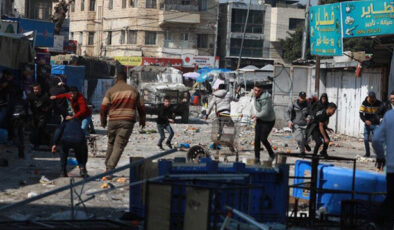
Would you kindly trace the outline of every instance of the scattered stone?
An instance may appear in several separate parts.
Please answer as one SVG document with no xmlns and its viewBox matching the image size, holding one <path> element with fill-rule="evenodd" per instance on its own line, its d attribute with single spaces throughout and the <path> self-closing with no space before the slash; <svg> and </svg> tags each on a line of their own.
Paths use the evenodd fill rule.
<svg viewBox="0 0 394 230">
<path fill-rule="evenodd" d="M 33 192 L 29 192 L 27 195 L 27 198 L 31 198 L 38 195 L 36 192 L 32 191 Z"/>
<path fill-rule="evenodd" d="M 126 183 L 127 181 L 127 179 L 123 177 L 119 178 L 115 181 L 118 183 Z"/>
<path fill-rule="evenodd" d="M 49 180 L 47 177 L 43 176 L 42 176 L 39 181 L 41 184 L 46 185 L 54 185 L 54 181 Z"/>
</svg>

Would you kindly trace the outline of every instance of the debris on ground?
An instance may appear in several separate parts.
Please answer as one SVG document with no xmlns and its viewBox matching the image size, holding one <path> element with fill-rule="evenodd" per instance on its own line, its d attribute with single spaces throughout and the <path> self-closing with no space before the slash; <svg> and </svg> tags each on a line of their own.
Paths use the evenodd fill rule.
<svg viewBox="0 0 394 230">
<path fill-rule="evenodd" d="M 376 160 L 374 158 L 370 157 L 365 157 L 358 155 L 356 157 L 357 161 L 362 162 L 375 162 Z"/>
<path fill-rule="evenodd" d="M 115 181 L 118 183 L 126 183 L 127 181 L 127 179 L 123 177 L 119 178 Z"/>
<path fill-rule="evenodd" d="M 38 194 L 36 192 L 32 191 L 33 192 L 29 192 L 27 195 L 27 198 L 31 198 L 37 196 Z"/>
<path fill-rule="evenodd" d="M 78 161 L 74 158 L 69 157 L 67 161 L 67 164 L 71 166 L 77 166 L 78 165 Z"/>
<path fill-rule="evenodd" d="M 101 185 L 102 190 L 103 189 L 107 189 L 111 188 L 111 189 L 115 187 L 112 183 L 105 183 Z"/>
<path fill-rule="evenodd" d="M 42 176 L 39 181 L 41 184 L 46 185 L 54 185 L 55 183 L 55 182 L 51 180 L 44 176 Z"/>
</svg>

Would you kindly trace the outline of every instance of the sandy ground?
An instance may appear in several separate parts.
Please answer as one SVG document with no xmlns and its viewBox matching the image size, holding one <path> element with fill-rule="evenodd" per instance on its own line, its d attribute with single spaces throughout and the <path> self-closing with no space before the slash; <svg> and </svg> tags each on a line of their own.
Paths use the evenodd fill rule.
<svg viewBox="0 0 394 230">
<path fill-rule="evenodd" d="M 15 147 L 9 147 L 1 151 L 1 156 L 9 159 L 9 166 L 0 168 L 0 200 L 1 206 L 26 199 L 29 193 L 39 194 L 70 183 L 70 178 L 59 178 L 59 158 L 57 154 L 53 154 L 48 151 L 33 151 L 28 147 L 25 160 L 17 159 L 17 153 Z M 18 220 L 33 219 L 62 219 L 69 218 L 70 202 L 70 191 L 66 191 L 37 201 L 19 208 L 1 213 L 2 217 Z M 114 218 L 120 216 L 129 206 L 129 193 L 127 188 L 96 196 L 96 197 L 86 203 L 86 209 L 78 209 L 87 212 L 87 217 L 106 218 Z M 172 125 L 176 134 L 173 143 L 177 145 L 188 141 L 192 146 L 199 144 L 206 146 L 210 144 L 210 124 L 198 119 L 191 119 L 191 124 L 176 124 Z M 146 134 L 139 134 L 139 128 L 135 127 L 134 131 L 124 152 L 118 166 L 124 165 L 129 162 L 129 157 L 139 156 L 146 157 L 160 152 L 156 145 L 159 137 L 158 133 Z M 353 158 L 364 155 L 363 142 L 357 139 L 334 134 L 332 138 L 334 144 L 329 149 L 328 155 L 342 156 Z M 90 175 L 94 175 L 104 172 L 104 158 L 107 139 L 105 130 L 99 127 L 97 114 L 94 118 L 97 134 L 97 152 L 95 157 L 90 153 L 87 167 Z M 245 161 L 254 157 L 253 146 L 254 132 L 250 126 L 241 127 L 240 148 L 240 160 Z M 288 151 L 297 152 L 294 141 L 289 133 L 273 132 L 270 138 L 271 143 L 276 147 L 276 151 Z M 84 186 L 83 198 L 86 198 L 85 192 L 100 190 L 104 182 L 100 181 L 92 181 Z M 358 169 L 375 171 L 373 159 L 362 159 L 357 163 Z M 75 176 L 76 181 L 80 180 L 78 168 L 69 165 L 70 176 Z M 147 124 L 146 130 L 156 130 L 156 125 L 152 117 Z M 166 158 L 181 157 L 186 157 L 186 151 L 179 151 Z M 39 182 L 43 175 L 54 183 L 50 185 L 45 185 Z M 352 167 L 351 162 L 331 162 L 330 163 L 346 167 Z M 117 177 L 124 177 L 128 180 L 129 174 L 128 170 L 116 174 Z M 269 158 L 264 150 L 261 154 L 263 159 Z M 294 163 L 296 158 L 289 158 L 287 163 Z M 120 185 L 125 184 L 114 181 L 113 185 Z M 231 162 L 235 157 L 228 157 Z M 76 188 L 80 192 L 81 187 Z M 75 203 L 79 201 L 75 197 Z M 78 216 L 85 217 L 82 214 Z M 292 166 L 291 172 L 294 170 Z"/>
</svg>

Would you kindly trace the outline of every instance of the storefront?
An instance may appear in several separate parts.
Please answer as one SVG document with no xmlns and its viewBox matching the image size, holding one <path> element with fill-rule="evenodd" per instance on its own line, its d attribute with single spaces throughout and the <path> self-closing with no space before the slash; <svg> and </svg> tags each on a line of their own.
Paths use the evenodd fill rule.
<svg viewBox="0 0 394 230">
<path fill-rule="evenodd" d="M 184 72 L 192 72 L 196 70 L 197 69 L 205 67 L 214 68 L 218 68 L 219 62 L 219 57 L 209 56 L 203 56 L 187 55 L 183 55 L 182 58 L 182 64 Z"/>
</svg>

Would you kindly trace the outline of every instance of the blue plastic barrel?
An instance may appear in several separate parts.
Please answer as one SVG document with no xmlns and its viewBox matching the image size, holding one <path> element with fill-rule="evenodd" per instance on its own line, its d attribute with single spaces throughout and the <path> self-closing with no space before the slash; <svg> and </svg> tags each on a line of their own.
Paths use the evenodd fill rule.
<svg viewBox="0 0 394 230">
<path fill-rule="evenodd" d="M 318 179 L 317 186 L 321 189 L 330 189 L 348 191 L 352 191 L 352 186 L 353 170 L 348 168 L 338 167 L 331 165 L 323 164 L 319 164 L 318 169 Z M 360 170 L 356 170 L 355 187 L 355 192 L 367 192 L 371 193 L 378 192 L 386 192 L 386 184 L 385 175 L 378 173 Z M 341 205 L 341 201 L 351 199 L 351 194 L 344 194 L 322 193 L 317 195 L 317 208 L 325 207 L 327 214 L 340 215 Z M 311 168 L 311 162 L 309 161 L 300 160 L 296 162 L 295 172 L 295 176 L 300 177 L 310 176 Z M 293 197 L 301 198 L 309 200 L 309 190 L 297 189 L 293 189 Z M 371 199 L 375 202 L 381 202 L 384 200 L 385 196 L 372 196 Z M 369 195 L 356 195 L 354 199 L 365 200 L 369 200 Z M 303 179 L 295 179 L 294 184 L 303 182 Z"/>
</svg>

